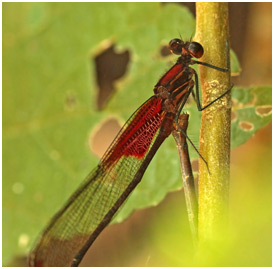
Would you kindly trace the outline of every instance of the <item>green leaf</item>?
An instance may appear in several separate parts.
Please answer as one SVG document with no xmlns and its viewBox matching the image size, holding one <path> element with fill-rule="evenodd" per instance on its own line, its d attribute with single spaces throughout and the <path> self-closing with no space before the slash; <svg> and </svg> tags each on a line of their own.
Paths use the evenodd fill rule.
<svg viewBox="0 0 274 269">
<path fill-rule="evenodd" d="M 242 71 L 239 60 L 238 60 L 237 56 L 233 50 L 230 50 L 231 67 L 231 76 L 238 76 L 241 72 Z"/>
<path fill-rule="evenodd" d="M 232 100 L 233 104 L 232 111 L 231 139 L 232 147 L 236 147 L 242 144 L 255 134 L 255 132 L 262 128 L 271 121 L 272 117 L 272 86 L 260 86 L 252 88 L 248 89 L 244 88 L 239 88 L 235 87 L 232 91 Z"/>
</svg>

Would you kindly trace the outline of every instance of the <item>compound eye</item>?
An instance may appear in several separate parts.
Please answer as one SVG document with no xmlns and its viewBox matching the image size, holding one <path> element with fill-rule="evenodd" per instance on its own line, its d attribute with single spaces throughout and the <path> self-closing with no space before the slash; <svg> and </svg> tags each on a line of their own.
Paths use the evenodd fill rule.
<svg viewBox="0 0 274 269">
<path fill-rule="evenodd" d="M 204 52 L 203 48 L 201 44 L 197 42 L 190 42 L 188 48 L 188 50 L 191 55 L 192 56 L 196 58 L 198 58 L 202 57 Z"/>
<path fill-rule="evenodd" d="M 180 55 L 182 52 L 182 48 L 184 44 L 184 42 L 182 40 L 178 39 L 172 39 L 169 43 L 168 48 L 169 46 L 169 50 L 173 53 L 177 55 Z"/>
</svg>

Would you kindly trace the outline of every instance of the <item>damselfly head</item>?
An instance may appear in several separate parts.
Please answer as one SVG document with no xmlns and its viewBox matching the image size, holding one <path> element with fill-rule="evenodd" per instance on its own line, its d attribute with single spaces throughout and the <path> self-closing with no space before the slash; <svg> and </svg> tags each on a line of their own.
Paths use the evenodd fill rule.
<svg viewBox="0 0 274 269">
<path fill-rule="evenodd" d="M 203 56 L 203 49 L 202 45 L 197 42 L 186 42 L 186 43 L 179 39 L 172 39 L 169 43 L 169 49 L 173 54 L 180 55 L 185 55 L 190 54 L 192 57 L 199 58 Z"/>
<path fill-rule="evenodd" d="M 196 58 L 198 58 L 202 57 L 204 52 L 203 48 L 201 44 L 197 42 L 190 42 L 188 45 L 188 50 L 191 55 L 192 56 Z"/>
<path fill-rule="evenodd" d="M 169 47 L 170 52 L 177 55 L 181 55 L 182 53 L 182 48 L 183 48 L 185 44 L 182 40 L 178 39 L 172 39 L 169 43 L 168 47 Z"/>
</svg>

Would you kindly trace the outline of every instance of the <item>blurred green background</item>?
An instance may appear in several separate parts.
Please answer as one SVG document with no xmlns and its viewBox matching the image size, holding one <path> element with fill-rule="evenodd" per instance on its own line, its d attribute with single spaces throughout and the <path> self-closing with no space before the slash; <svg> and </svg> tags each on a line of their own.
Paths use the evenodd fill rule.
<svg viewBox="0 0 274 269">
<path fill-rule="evenodd" d="M 45 224 L 93 167 L 121 125 L 139 105 L 152 95 L 153 87 L 161 75 L 175 61 L 176 57 L 166 56 L 164 46 L 180 33 L 186 40 L 195 34 L 194 4 L 126 3 L 88 3 L 84 4 L 32 3 L 3 3 L 3 216 L 3 265 L 24 265 L 26 253 Z M 143 208 L 150 204 L 156 206 L 134 212 L 125 222 L 107 227 L 93 245 L 82 262 L 82 266 L 271 266 L 271 173 L 271 127 L 269 123 L 247 142 L 232 151 L 231 162 L 230 217 L 231 230 L 229 237 L 225 237 L 202 257 L 197 258 L 193 250 L 186 212 L 183 191 L 172 192 L 163 200 L 167 192 L 181 188 L 180 173 L 175 143 L 170 138 L 156 155 L 139 187 L 123 209 L 123 217 L 117 216 L 117 221 L 130 214 L 134 208 Z M 238 56 L 242 67 L 242 74 L 232 82 L 236 85 L 246 87 L 271 84 L 271 3 L 230 3 L 231 37 L 232 47 Z M 198 137 L 199 115 L 193 111 L 189 133 L 197 145 Z M 107 120 L 111 115 L 115 120 Z"/>
</svg>

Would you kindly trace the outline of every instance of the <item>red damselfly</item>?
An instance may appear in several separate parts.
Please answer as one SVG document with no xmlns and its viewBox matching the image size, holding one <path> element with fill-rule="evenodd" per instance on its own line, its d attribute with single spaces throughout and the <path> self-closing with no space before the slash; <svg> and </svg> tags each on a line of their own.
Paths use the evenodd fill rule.
<svg viewBox="0 0 274 269">
<path fill-rule="evenodd" d="M 71 197 L 64 206 L 53 218 L 42 234 L 30 255 L 29 263 L 33 266 L 77 266 L 80 262 L 88 249 L 100 233 L 110 222 L 116 212 L 141 180 L 143 175 L 154 155 L 163 142 L 171 133 L 190 94 L 196 95 L 197 106 L 199 111 L 203 110 L 226 94 L 230 89 L 204 107 L 200 103 L 197 72 L 189 65 L 198 64 L 224 72 L 228 72 L 228 68 L 222 68 L 192 59 L 203 57 L 203 48 L 198 42 L 184 42 L 179 39 L 174 39 L 169 42 L 169 50 L 175 54 L 180 55 L 175 65 L 162 76 L 154 88 L 154 95 L 145 102 L 129 119 L 122 128 L 102 158 L 95 170 L 89 174 L 87 178 Z"/>
<path fill-rule="evenodd" d="M 172 134 L 175 140 L 177 147 L 180 159 L 181 170 L 183 183 L 183 187 L 185 195 L 186 205 L 190 227 L 193 239 L 193 243 L 195 244 L 197 243 L 198 235 L 197 227 L 198 225 L 198 203 L 196 195 L 195 190 L 194 178 L 188 150 L 187 139 L 187 131 L 189 115 L 183 112 L 179 117 L 178 121 L 175 125 L 172 131 Z M 203 158 L 198 151 L 197 151 L 205 163 L 207 164 Z M 196 151 L 196 147 L 191 143 Z"/>
</svg>

